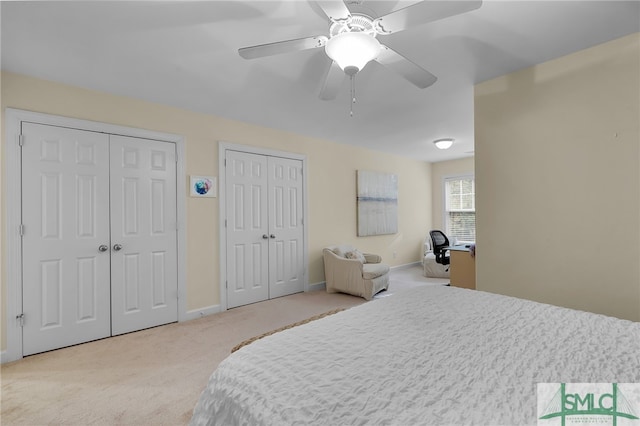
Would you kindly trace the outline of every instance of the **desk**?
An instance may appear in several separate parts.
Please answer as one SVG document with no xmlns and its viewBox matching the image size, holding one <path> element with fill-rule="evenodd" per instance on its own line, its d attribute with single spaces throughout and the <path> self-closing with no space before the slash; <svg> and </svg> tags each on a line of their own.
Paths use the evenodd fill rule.
<svg viewBox="0 0 640 426">
<path fill-rule="evenodd" d="M 469 248 L 465 246 L 452 246 L 447 248 L 450 250 L 450 285 L 453 286 L 471 289 L 476 289 L 475 276 L 475 257 L 472 257 Z"/>
</svg>

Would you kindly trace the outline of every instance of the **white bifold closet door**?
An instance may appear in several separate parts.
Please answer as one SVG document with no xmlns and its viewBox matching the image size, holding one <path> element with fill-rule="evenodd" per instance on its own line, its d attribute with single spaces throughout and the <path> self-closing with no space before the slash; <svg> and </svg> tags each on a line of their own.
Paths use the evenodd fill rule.
<svg viewBox="0 0 640 426">
<path fill-rule="evenodd" d="M 231 308 L 298 292 L 304 291 L 303 233 L 302 161 L 298 160 L 236 151 L 226 151 L 225 192 L 227 196 L 226 206 L 227 266 L 227 307 Z"/>
<path fill-rule="evenodd" d="M 176 177 L 175 147 L 172 143 L 125 137 L 74 129 L 30 123 L 22 123 L 23 273 L 23 356 L 167 323 L 177 321 Z"/>
</svg>

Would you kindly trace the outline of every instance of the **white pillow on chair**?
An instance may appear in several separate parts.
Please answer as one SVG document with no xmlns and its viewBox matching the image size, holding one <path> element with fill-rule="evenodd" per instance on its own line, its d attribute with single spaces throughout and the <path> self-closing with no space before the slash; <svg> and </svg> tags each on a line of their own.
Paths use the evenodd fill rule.
<svg viewBox="0 0 640 426">
<path fill-rule="evenodd" d="M 364 256 L 361 252 L 357 250 L 353 250 L 346 253 L 345 252 L 345 257 L 348 259 L 352 259 L 359 260 L 362 264 L 366 263 L 366 260 Z"/>
</svg>

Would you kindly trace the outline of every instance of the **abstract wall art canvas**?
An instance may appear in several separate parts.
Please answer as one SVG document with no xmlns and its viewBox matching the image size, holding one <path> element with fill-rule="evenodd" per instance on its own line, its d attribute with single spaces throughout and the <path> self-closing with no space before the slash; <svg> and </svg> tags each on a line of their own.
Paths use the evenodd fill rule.
<svg viewBox="0 0 640 426">
<path fill-rule="evenodd" d="M 216 197 L 217 193 L 216 182 L 216 178 L 208 176 L 190 176 L 190 195 L 193 197 Z"/>
<path fill-rule="evenodd" d="M 366 236 L 390 234 L 394 234 L 398 232 L 398 180 L 397 175 L 368 171 L 357 170 L 357 201 L 358 223 L 358 236 Z"/>
</svg>

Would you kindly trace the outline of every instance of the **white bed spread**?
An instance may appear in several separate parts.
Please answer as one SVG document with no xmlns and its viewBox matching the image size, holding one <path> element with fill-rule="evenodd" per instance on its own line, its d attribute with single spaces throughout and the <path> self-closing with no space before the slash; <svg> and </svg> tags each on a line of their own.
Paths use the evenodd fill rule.
<svg viewBox="0 0 640 426">
<path fill-rule="evenodd" d="M 192 425 L 300 425 L 387 424 L 391 425 L 462 424 L 505 425 L 536 424 L 536 382 L 563 382 L 640 383 L 640 323 L 633 322 L 487 293 L 450 287 L 429 286 L 407 290 L 265 338 L 244 347 L 224 360 L 213 374 L 196 407 L 191 421 Z"/>
</svg>

